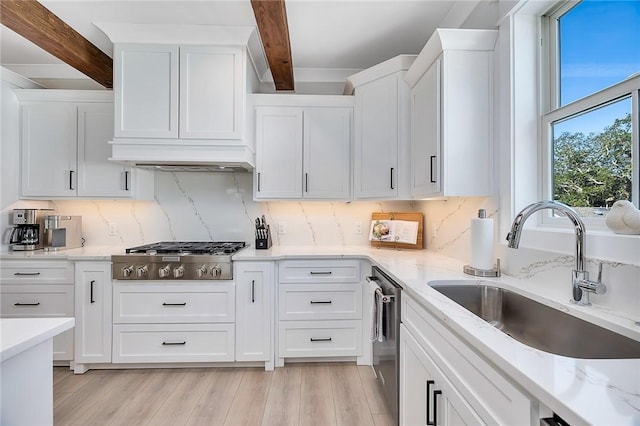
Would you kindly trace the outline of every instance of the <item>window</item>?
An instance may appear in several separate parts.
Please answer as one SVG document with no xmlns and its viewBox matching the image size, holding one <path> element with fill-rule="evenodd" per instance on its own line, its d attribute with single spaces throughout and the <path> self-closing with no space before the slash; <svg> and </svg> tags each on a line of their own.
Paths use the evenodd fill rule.
<svg viewBox="0 0 640 426">
<path fill-rule="evenodd" d="M 639 151 L 638 124 L 638 96 L 640 88 L 640 1 L 617 1 L 583 0 L 579 2 L 563 2 L 551 13 L 544 18 L 549 37 L 547 56 L 549 66 L 547 110 L 542 119 L 542 134 L 545 150 L 544 196 L 570 205 L 586 218 L 602 219 L 615 200 L 630 200 L 638 207 L 640 167 L 638 161 Z"/>
</svg>

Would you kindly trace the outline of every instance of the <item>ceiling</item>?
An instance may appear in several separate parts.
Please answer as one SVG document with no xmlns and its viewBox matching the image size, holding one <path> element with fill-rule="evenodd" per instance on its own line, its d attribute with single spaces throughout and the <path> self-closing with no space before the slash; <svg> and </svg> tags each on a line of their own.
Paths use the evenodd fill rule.
<svg viewBox="0 0 640 426">
<path fill-rule="evenodd" d="M 295 79 L 297 92 L 313 91 L 311 85 L 332 84 L 341 86 L 347 76 L 400 54 L 418 54 L 436 27 L 495 28 L 498 0 L 286 0 L 286 6 Z M 195 1 L 175 0 L 38 0 L 46 7 L 108 55 L 112 56 L 113 45 L 107 36 L 92 23 L 101 22 L 163 24 L 186 24 L 228 26 L 257 26 L 250 0 L 199 0 Z M 47 88 L 98 89 L 103 87 L 5 27 L 0 25 L 0 65 Z M 261 79 L 268 81 L 270 77 L 268 71 Z"/>
</svg>

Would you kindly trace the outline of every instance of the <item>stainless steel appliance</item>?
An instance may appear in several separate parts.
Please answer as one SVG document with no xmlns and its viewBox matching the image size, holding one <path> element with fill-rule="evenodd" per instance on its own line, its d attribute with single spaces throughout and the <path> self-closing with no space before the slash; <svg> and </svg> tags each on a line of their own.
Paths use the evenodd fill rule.
<svg viewBox="0 0 640 426">
<path fill-rule="evenodd" d="M 378 335 L 373 344 L 373 368 L 376 376 L 376 380 L 382 391 L 389 409 L 395 421 L 395 425 L 399 424 L 399 363 L 401 296 L 402 288 L 381 270 L 373 265 L 371 276 L 366 279 L 372 281 L 379 287 L 375 291 L 375 298 L 374 302 L 378 308 L 377 317 L 379 322 L 378 327 Z"/>
<path fill-rule="evenodd" d="M 245 242 L 160 242 L 127 249 L 125 254 L 119 255 L 112 255 L 112 275 L 114 279 L 123 280 L 229 280 L 233 279 L 232 261 L 231 256 L 246 246 Z"/>
<path fill-rule="evenodd" d="M 14 209 L 11 216 L 11 223 L 15 226 L 10 233 L 9 242 L 13 251 L 29 251 L 42 249 L 43 245 L 44 219 L 46 215 L 54 212 L 54 209 Z"/>
<path fill-rule="evenodd" d="M 81 216 L 48 215 L 44 217 L 43 249 L 52 251 L 82 247 L 82 220 Z"/>
</svg>

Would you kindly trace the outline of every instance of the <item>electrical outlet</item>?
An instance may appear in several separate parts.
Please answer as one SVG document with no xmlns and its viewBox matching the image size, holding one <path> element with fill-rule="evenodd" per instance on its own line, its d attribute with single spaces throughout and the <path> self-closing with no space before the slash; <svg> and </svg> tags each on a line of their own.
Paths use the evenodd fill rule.
<svg viewBox="0 0 640 426">
<path fill-rule="evenodd" d="M 283 222 L 279 222 L 278 225 L 278 234 L 286 234 L 286 224 Z"/>
<path fill-rule="evenodd" d="M 363 231 L 362 229 L 363 225 L 362 222 L 358 221 L 356 222 L 355 223 L 355 234 L 361 235 Z"/>
<path fill-rule="evenodd" d="M 117 230 L 117 224 L 113 222 L 109 222 L 108 225 L 108 235 L 111 236 L 116 236 L 118 235 Z"/>
</svg>

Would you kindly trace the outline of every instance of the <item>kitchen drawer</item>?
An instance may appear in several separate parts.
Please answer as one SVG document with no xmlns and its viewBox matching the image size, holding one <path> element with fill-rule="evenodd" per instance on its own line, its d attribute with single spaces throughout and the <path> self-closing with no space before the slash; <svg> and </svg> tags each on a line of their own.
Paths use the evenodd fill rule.
<svg viewBox="0 0 640 426">
<path fill-rule="evenodd" d="M 66 261 L 37 261 L 27 260 L 15 261 L 2 261 L 2 266 L 0 274 L 2 284 L 74 284 L 74 270 L 73 263 Z"/>
<path fill-rule="evenodd" d="M 362 284 L 321 284 L 317 285 L 309 284 L 280 284 L 279 289 L 279 320 L 351 319 L 362 319 Z"/>
<path fill-rule="evenodd" d="M 531 402 L 528 398 L 464 343 L 442 325 L 439 320 L 432 316 L 419 305 L 408 297 L 403 297 L 402 316 L 402 322 L 425 350 L 434 360 L 438 366 L 469 403 L 482 417 L 496 419 L 498 424 L 526 424 L 530 422 Z"/>
<path fill-rule="evenodd" d="M 113 285 L 113 323 L 192 323 L 235 322 L 235 289 L 232 282 L 226 282 L 217 284 L 191 285 L 187 284 L 159 285 L 132 284 L 126 283 Z"/>
<path fill-rule="evenodd" d="M 234 324 L 113 324 L 113 344 L 112 363 L 141 363 L 234 361 Z"/>
<path fill-rule="evenodd" d="M 26 317 L 74 317 L 74 294 L 72 285 L 2 285 L 0 292 L 0 316 L 7 318 Z"/>
<path fill-rule="evenodd" d="M 358 260 L 292 260 L 279 262 L 279 283 L 356 283 L 361 281 L 360 272 L 360 264 Z"/>
<path fill-rule="evenodd" d="M 339 356 L 360 356 L 362 352 L 361 321 L 357 320 L 346 320 L 342 321 L 284 321 L 279 323 L 279 357 L 316 357 Z"/>
</svg>

